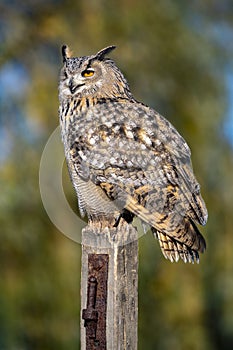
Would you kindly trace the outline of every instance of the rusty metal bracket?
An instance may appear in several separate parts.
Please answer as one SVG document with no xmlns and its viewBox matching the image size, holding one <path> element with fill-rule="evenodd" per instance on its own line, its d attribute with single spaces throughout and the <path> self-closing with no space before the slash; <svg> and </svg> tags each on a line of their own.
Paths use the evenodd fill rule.
<svg viewBox="0 0 233 350">
<path fill-rule="evenodd" d="M 84 325 L 86 327 L 87 337 L 91 339 L 95 339 L 96 337 L 96 330 L 97 326 L 98 314 L 97 310 L 95 308 L 96 301 L 97 281 L 95 277 L 91 275 L 88 280 L 87 302 L 87 309 L 83 309 L 82 314 L 82 318 L 85 320 Z"/>
<path fill-rule="evenodd" d="M 84 325 L 86 328 L 86 350 L 94 350 L 98 349 L 105 350 L 106 348 L 106 321 L 107 299 L 108 266 L 109 258 L 108 254 L 88 254 L 88 274 L 87 297 L 87 308 L 82 310 L 82 317 L 84 320 Z"/>
</svg>

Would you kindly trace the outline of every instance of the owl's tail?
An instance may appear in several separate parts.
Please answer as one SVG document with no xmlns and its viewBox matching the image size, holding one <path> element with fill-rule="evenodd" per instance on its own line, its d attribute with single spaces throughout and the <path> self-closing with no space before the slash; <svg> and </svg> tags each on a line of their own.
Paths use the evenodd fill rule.
<svg viewBox="0 0 233 350">
<path fill-rule="evenodd" d="M 154 235 L 158 240 L 164 257 L 172 262 L 176 262 L 181 258 L 184 262 L 195 263 L 193 262 L 199 263 L 199 252 L 203 253 L 206 249 L 206 245 L 205 241 L 203 237 L 194 223 L 188 218 L 184 218 L 185 224 L 180 227 L 181 237 L 180 241 L 177 236 L 177 232 L 172 233 L 171 236 L 152 227 L 152 231 Z"/>
<path fill-rule="evenodd" d="M 191 218 L 187 216 L 183 217 L 179 216 L 177 218 L 170 216 L 160 214 L 155 212 L 151 213 L 148 209 L 139 204 L 134 198 L 128 196 L 125 204 L 125 208 L 140 218 L 143 222 L 148 224 L 152 227 L 152 231 L 155 237 L 159 240 L 160 246 L 164 256 L 172 262 L 177 262 L 181 258 L 185 263 L 188 262 L 192 263 L 199 262 L 199 252 L 204 252 L 206 247 L 205 240 Z"/>
</svg>

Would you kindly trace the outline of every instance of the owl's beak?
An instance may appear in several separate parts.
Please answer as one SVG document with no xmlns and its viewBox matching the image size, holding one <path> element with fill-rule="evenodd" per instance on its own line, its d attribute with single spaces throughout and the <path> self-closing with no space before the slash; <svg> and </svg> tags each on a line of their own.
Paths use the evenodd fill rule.
<svg viewBox="0 0 233 350">
<path fill-rule="evenodd" d="M 68 84 L 71 93 L 74 94 L 79 88 L 80 87 L 84 85 L 85 85 L 85 83 L 77 84 L 75 84 L 74 80 L 72 77 L 69 81 L 69 86 Z"/>
</svg>

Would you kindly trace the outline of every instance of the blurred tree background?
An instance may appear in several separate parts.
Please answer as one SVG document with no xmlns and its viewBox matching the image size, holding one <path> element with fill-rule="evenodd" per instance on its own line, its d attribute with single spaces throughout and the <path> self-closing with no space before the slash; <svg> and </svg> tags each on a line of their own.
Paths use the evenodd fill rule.
<svg viewBox="0 0 233 350">
<path fill-rule="evenodd" d="M 69 44 L 77 56 L 91 54 L 108 45 L 115 44 L 119 48 L 111 55 L 125 74 L 137 99 L 153 107 L 169 119 L 186 139 L 192 150 L 193 165 L 209 210 L 209 222 L 202 231 L 207 241 L 208 248 L 199 265 L 171 264 L 163 258 L 157 243 L 149 233 L 140 239 L 139 296 L 139 349 L 209 350 L 233 348 L 233 172 L 233 114 L 233 9 L 231 0 L 195 0 L 191 2 L 184 0 L 120 0 L 116 1 L 104 0 L 26 0 L 22 2 L 15 0 L 0 0 L 0 156 L 1 178 L 0 214 L 1 232 L 0 259 L 0 349 L 49 349 L 79 349 L 79 311 L 80 245 L 71 241 L 59 232 L 50 221 L 41 202 L 38 181 L 40 158 L 47 139 L 58 124 L 58 100 L 57 91 L 59 71 L 61 65 L 60 48 L 63 43 Z M 74 193 L 70 190 L 70 200 L 75 202 Z"/>
</svg>

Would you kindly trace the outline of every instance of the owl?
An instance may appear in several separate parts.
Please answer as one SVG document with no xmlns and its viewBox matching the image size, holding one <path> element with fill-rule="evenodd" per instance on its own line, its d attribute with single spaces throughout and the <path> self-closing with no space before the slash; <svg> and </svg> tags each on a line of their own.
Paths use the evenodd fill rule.
<svg viewBox="0 0 233 350">
<path fill-rule="evenodd" d="M 91 56 L 73 57 L 68 47 L 62 46 L 63 66 L 61 70 L 59 85 L 59 110 L 62 139 L 64 146 L 66 159 L 72 182 L 77 194 L 80 213 L 87 216 L 89 224 L 98 227 L 117 227 L 120 222 L 131 223 L 135 215 L 144 225 L 148 225 L 159 242 L 163 255 L 172 262 L 177 262 L 180 258 L 185 262 L 199 262 L 199 252 L 204 252 L 206 245 L 203 237 L 197 228 L 197 224 L 206 225 L 207 217 L 207 209 L 200 193 L 200 187 L 194 175 L 190 158 L 192 154 L 187 144 L 171 123 L 150 107 L 136 100 L 131 93 L 128 83 L 120 70 L 108 55 L 116 46 L 110 46 Z"/>
</svg>

